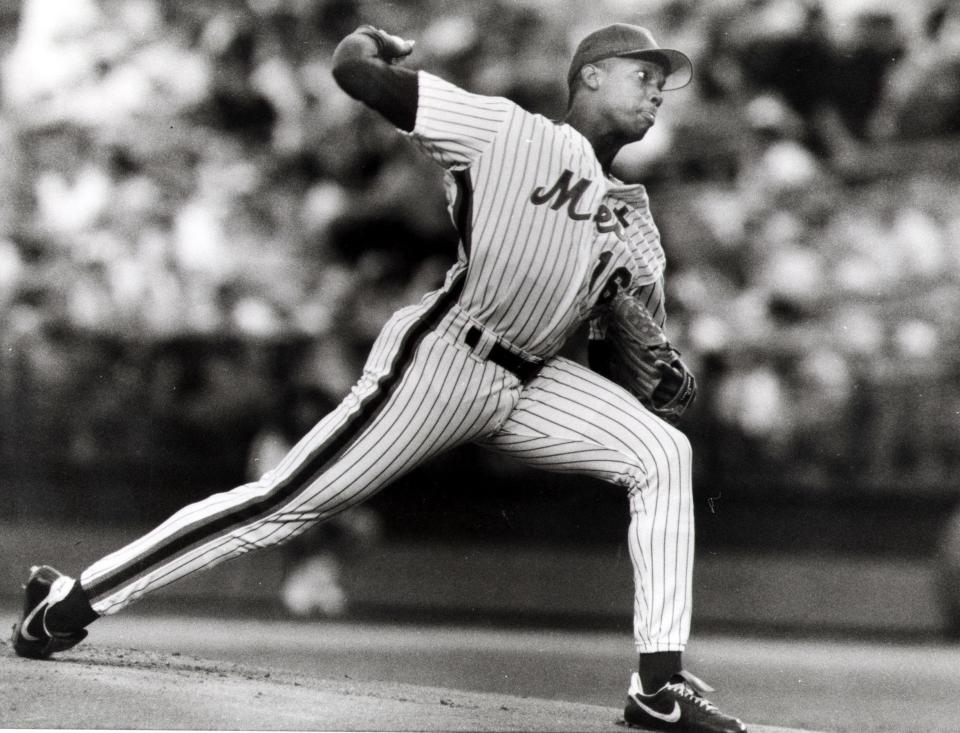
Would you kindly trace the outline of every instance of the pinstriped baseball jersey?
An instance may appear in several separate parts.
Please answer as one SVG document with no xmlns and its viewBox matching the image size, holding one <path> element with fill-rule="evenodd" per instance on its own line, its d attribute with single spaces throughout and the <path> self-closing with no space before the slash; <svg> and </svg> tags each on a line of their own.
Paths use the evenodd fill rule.
<svg viewBox="0 0 960 733">
<path fill-rule="evenodd" d="M 626 489 L 631 517 L 628 545 L 635 576 L 634 627 L 638 651 L 682 650 L 689 634 L 693 536 L 690 445 L 682 433 L 644 409 L 628 392 L 585 367 L 555 356 L 570 330 L 601 308 L 618 287 L 640 290 L 662 320 L 664 257 L 643 188 L 606 179 L 589 142 L 575 129 L 526 112 L 507 100 L 473 95 L 421 71 L 417 119 L 411 137 L 446 170 L 450 211 L 460 234 L 459 254 L 442 287 L 394 314 L 380 332 L 354 390 L 260 480 L 186 506 L 153 531 L 91 565 L 81 575 L 80 581 L 97 613 L 108 614 L 183 577 L 249 551 L 280 543 L 360 502 L 438 453 L 472 441 L 537 467 L 596 477 Z M 492 347 L 502 343 L 511 350 L 547 359 L 540 372 L 528 379 L 493 359 Z"/>
<path fill-rule="evenodd" d="M 523 110 L 509 100 L 471 94 L 422 70 L 419 75 L 420 104 L 412 139 L 445 168 L 450 213 L 461 234 L 460 263 L 470 262 L 460 304 L 469 314 L 511 344 L 535 356 L 547 357 L 559 350 L 568 334 L 584 317 L 589 305 L 585 298 L 597 259 L 596 252 L 601 226 L 601 205 L 609 184 L 589 142 L 573 128 Z"/>
</svg>

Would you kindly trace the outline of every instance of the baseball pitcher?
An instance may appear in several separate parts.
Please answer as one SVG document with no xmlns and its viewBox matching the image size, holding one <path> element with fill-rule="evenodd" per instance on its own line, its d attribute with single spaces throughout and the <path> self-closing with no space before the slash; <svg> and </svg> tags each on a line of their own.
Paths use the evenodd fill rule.
<svg viewBox="0 0 960 733">
<path fill-rule="evenodd" d="M 577 47 L 567 75 L 571 98 L 562 123 L 526 111 L 506 99 L 472 94 L 425 71 L 415 72 L 398 63 L 412 52 L 413 43 L 367 25 L 343 39 L 334 53 L 334 78 L 347 93 L 379 113 L 443 168 L 450 215 L 459 233 L 458 255 L 442 287 L 394 314 L 384 326 L 352 391 L 259 480 L 186 506 L 148 534 L 90 565 L 75 580 L 47 566 L 34 567 L 26 584 L 23 616 L 14 628 L 13 645 L 20 656 L 43 658 L 72 647 L 86 636 L 86 625 L 186 576 L 248 552 L 285 541 L 367 499 L 412 468 L 457 445 L 474 442 L 543 469 L 594 476 L 624 489 L 630 512 L 628 545 L 635 581 L 634 629 L 640 669 L 632 675 L 624 717 L 629 724 L 663 730 L 744 732 L 744 726 L 704 699 L 705 685 L 684 669 L 680 659 L 690 631 L 693 542 L 691 446 L 672 424 L 696 395 L 695 381 L 662 332 L 664 255 L 643 187 L 617 181 L 609 172 L 619 148 L 642 138 L 655 121 L 666 90 L 687 84 L 693 71 L 689 59 L 678 51 L 660 48 L 645 28 L 617 23 L 589 34 Z M 591 320 L 593 370 L 556 355 L 567 338 L 584 320 Z"/>
</svg>

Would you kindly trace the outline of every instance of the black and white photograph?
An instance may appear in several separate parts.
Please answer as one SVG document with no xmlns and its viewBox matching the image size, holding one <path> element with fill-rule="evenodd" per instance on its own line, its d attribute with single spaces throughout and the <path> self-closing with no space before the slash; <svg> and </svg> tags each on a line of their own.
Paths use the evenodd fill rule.
<svg viewBox="0 0 960 733">
<path fill-rule="evenodd" d="M 957 733 L 960 729 L 960 0 L 0 0 L 0 729 L 72 730 L 803 733 Z"/>
</svg>

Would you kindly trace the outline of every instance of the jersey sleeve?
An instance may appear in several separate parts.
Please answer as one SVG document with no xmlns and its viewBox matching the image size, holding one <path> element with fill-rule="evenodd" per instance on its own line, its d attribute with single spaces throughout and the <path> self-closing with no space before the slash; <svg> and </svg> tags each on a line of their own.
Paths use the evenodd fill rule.
<svg viewBox="0 0 960 733">
<path fill-rule="evenodd" d="M 517 109 L 516 105 L 505 98 L 486 96 L 470 93 L 427 72 L 419 71 L 418 104 L 415 128 L 408 135 L 420 145 L 427 155 L 446 168 L 453 169 L 469 167 L 505 127 Z"/>
</svg>

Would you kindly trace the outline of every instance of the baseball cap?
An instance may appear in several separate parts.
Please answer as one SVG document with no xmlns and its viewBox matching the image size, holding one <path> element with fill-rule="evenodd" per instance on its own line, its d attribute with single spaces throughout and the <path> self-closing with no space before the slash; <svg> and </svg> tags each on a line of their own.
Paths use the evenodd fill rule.
<svg viewBox="0 0 960 733">
<path fill-rule="evenodd" d="M 568 86 L 583 66 L 609 57 L 624 57 L 645 58 L 665 65 L 667 80 L 664 90 L 681 89 L 691 81 L 693 72 L 692 61 L 683 53 L 673 49 L 660 48 L 649 30 L 639 26 L 623 23 L 615 23 L 592 32 L 582 39 L 573 56 L 567 77 Z"/>
</svg>

